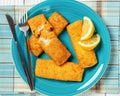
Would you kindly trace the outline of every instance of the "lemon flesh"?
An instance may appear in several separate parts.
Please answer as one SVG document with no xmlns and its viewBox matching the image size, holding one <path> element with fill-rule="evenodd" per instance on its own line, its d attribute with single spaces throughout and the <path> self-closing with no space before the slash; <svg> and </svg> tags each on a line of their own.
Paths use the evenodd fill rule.
<svg viewBox="0 0 120 96">
<path fill-rule="evenodd" d="M 95 29 L 94 25 L 90 18 L 85 16 L 84 19 L 82 30 L 81 36 L 80 40 L 85 40 L 89 39 L 93 36 Z"/>
<path fill-rule="evenodd" d="M 100 35 L 98 34 L 94 35 L 89 39 L 87 40 L 81 40 L 78 42 L 80 45 L 82 47 L 87 50 L 92 50 L 99 44 L 100 40 Z"/>
</svg>

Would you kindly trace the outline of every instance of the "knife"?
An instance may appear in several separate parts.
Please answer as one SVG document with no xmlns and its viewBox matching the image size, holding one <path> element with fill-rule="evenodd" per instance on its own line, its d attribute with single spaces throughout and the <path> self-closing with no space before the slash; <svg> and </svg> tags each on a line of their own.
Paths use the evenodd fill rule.
<svg viewBox="0 0 120 96">
<path fill-rule="evenodd" d="M 32 92 L 33 88 L 33 87 L 31 83 L 31 79 L 29 73 L 29 72 L 25 63 L 25 61 L 23 57 L 22 50 L 21 52 L 20 46 L 18 42 L 15 30 L 15 26 L 14 22 L 12 18 L 9 14 L 6 14 L 7 22 L 8 20 L 9 26 L 10 28 L 15 42 L 18 52 L 22 66 L 27 79 L 27 81 Z"/>
</svg>

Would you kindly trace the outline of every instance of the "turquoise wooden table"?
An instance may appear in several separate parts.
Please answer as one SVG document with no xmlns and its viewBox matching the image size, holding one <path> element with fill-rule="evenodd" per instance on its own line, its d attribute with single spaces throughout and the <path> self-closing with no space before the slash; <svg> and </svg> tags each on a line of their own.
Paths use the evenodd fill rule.
<svg viewBox="0 0 120 96">
<path fill-rule="evenodd" d="M 11 52 L 11 45 L 12 35 L 9 28 L 7 21 L 5 17 L 5 14 L 8 13 L 13 17 L 17 24 L 19 17 L 20 19 L 24 12 L 36 4 L 45 0 L 0 0 L 0 96 L 10 96 L 12 95 L 17 96 L 21 95 L 20 96 L 24 95 L 27 96 L 35 96 L 42 95 L 44 94 L 40 94 L 35 91 L 34 92 L 30 92 L 28 85 L 23 81 L 17 72 L 17 71 L 14 64 Z M 107 69 L 104 75 L 103 76 L 95 86 L 82 94 L 78 95 L 81 96 L 120 96 L 120 1 L 118 0 L 76 0 L 85 4 L 90 7 L 97 12 L 101 17 L 105 23 L 109 31 L 110 36 L 111 40 L 111 54 L 109 64 Z"/>
</svg>

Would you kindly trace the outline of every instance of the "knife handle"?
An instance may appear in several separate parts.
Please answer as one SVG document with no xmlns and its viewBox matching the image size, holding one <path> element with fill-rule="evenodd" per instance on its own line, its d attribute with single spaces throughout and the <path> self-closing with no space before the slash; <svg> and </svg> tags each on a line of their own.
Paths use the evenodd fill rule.
<svg viewBox="0 0 120 96">
<path fill-rule="evenodd" d="M 20 58 L 22 66 L 26 76 L 30 89 L 33 90 L 33 87 L 32 87 L 30 78 L 27 67 L 25 63 L 24 59 L 22 55 L 22 52 L 18 43 L 19 42 L 15 42 L 17 47 Z"/>
</svg>

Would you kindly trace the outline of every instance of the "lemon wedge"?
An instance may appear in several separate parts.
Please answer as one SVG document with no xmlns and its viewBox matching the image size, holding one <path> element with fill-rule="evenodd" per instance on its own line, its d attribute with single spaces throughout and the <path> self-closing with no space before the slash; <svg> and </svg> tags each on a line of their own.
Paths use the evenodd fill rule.
<svg viewBox="0 0 120 96">
<path fill-rule="evenodd" d="M 100 35 L 98 34 L 94 35 L 89 39 L 87 40 L 81 40 L 78 42 L 80 45 L 82 47 L 87 50 L 92 50 L 93 49 L 99 44 L 100 40 Z"/>
<path fill-rule="evenodd" d="M 92 37 L 94 33 L 95 29 L 94 25 L 90 18 L 85 16 L 84 19 L 82 30 L 81 37 L 80 39 L 82 40 L 86 40 Z"/>
</svg>

